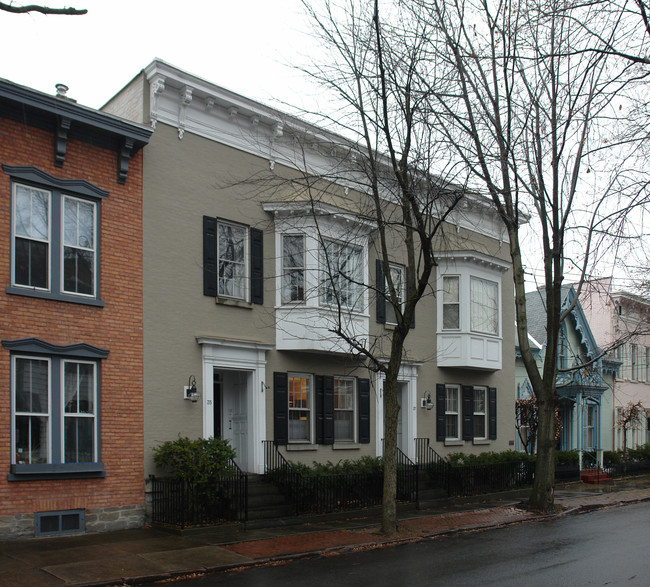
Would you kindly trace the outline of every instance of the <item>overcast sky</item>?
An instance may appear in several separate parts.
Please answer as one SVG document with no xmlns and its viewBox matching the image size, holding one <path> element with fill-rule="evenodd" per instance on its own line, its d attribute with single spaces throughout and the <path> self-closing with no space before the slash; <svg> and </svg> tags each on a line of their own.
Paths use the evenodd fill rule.
<svg viewBox="0 0 650 587">
<path fill-rule="evenodd" d="M 68 95 L 84 105 L 99 108 L 141 70 L 156 57 L 187 71 L 245 96 L 276 106 L 276 100 L 302 107 L 305 93 L 304 78 L 289 66 L 303 61 L 310 48 L 300 0 L 193 0 L 189 2 L 157 0 L 44 0 L 40 4 L 55 7 L 70 6 L 89 9 L 85 16 L 46 16 L 38 14 L 11 14 L 0 10 L 0 77 L 51 94 L 55 94 L 55 84 L 64 83 L 70 87 Z"/>
</svg>

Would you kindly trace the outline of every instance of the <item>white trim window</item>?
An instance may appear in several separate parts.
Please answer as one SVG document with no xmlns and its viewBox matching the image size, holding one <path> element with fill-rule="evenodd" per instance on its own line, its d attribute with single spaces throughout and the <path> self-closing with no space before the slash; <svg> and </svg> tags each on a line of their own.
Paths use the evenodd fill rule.
<svg viewBox="0 0 650 587">
<path fill-rule="evenodd" d="M 245 226 L 224 222 L 220 220 L 217 223 L 217 252 L 218 274 L 218 296 L 242 300 L 247 300 L 248 292 L 248 232 Z"/>
<path fill-rule="evenodd" d="M 338 377 L 334 376 L 334 436 L 335 442 L 354 442 L 356 437 L 355 427 L 356 417 L 356 379 L 351 377 Z"/>
<path fill-rule="evenodd" d="M 13 285 L 29 287 L 44 290 L 50 290 L 50 254 L 51 232 L 51 192 L 22 184 L 14 184 L 13 229 L 14 242 L 13 269 Z"/>
<path fill-rule="evenodd" d="M 282 277 L 281 300 L 283 304 L 295 302 L 305 302 L 305 235 L 285 234 L 282 237 Z"/>
<path fill-rule="evenodd" d="M 63 240 L 62 244 L 63 252 L 62 256 L 63 290 L 68 293 L 94 296 L 95 288 L 96 244 L 96 203 L 67 196 L 63 196 Z"/>
<path fill-rule="evenodd" d="M 327 239 L 323 239 L 320 258 L 321 290 L 320 298 L 321 304 L 335 306 L 339 305 L 352 310 L 360 309 L 363 299 L 363 251 L 362 247 Z"/>
<path fill-rule="evenodd" d="M 308 443 L 312 442 L 313 412 L 313 376 L 308 374 L 288 373 L 288 438 L 289 442 L 297 442 Z"/>
<path fill-rule="evenodd" d="M 445 388 L 445 440 L 460 440 L 460 387 L 456 385 L 447 385 Z"/>
<path fill-rule="evenodd" d="M 24 465 L 51 463 L 51 446 L 50 435 L 51 425 L 50 374 L 50 361 L 46 359 L 16 355 L 13 359 L 13 448 L 12 463 Z"/>
<path fill-rule="evenodd" d="M 472 331 L 491 334 L 495 335 L 499 334 L 499 294 L 498 283 L 473 276 L 470 279 L 470 327 Z"/>
<path fill-rule="evenodd" d="M 458 330 L 460 327 L 460 280 L 459 276 L 443 276 L 442 327 L 443 330 Z"/>
<path fill-rule="evenodd" d="M 395 265 L 391 264 L 389 267 L 391 277 L 397 296 L 397 304 L 402 310 L 405 296 L 405 268 L 400 265 Z M 386 316 L 385 320 L 387 324 L 397 324 L 397 319 L 394 305 L 387 301 L 385 308 Z M 386 294 L 388 297 L 389 291 L 388 281 L 386 278 L 385 289 Z"/>
<path fill-rule="evenodd" d="M 483 387 L 473 387 L 473 439 L 479 440 L 483 440 L 487 439 L 487 388 Z"/>
<path fill-rule="evenodd" d="M 89 462 L 96 462 L 96 389 L 95 363 L 91 362 L 67 361 L 63 362 L 63 375 L 64 379 L 63 390 L 64 414 L 63 447 L 64 462 L 68 463 Z"/>
</svg>

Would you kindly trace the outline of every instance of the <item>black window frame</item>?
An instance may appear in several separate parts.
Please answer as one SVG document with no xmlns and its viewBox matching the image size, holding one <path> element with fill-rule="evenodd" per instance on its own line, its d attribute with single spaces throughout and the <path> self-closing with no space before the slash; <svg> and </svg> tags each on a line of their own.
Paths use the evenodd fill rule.
<svg viewBox="0 0 650 587">
<path fill-rule="evenodd" d="M 11 166 L 2 164 L 3 170 L 11 178 L 11 256 L 9 284 L 5 293 L 102 307 L 106 304 L 101 299 L 101 229 L 101 203 L 110 193 L 84 180 L 74 179 L 60 179 L 32 166 Z M 50 193 L 49 203 L 50 213 L 49 218 L 50 232 L 48 258 L 49 276 L 47 288 L 43 288 L 16 283 L 15 274 L 16 252 L 15 217 L 15 206 L 16 188 L 18 184 Z M 94 204 L 95 209 L 94 276 L 94 294 L 77 293 L 64 290 L 63 233 L 63 206 L 65 196 Z"/>
</svg>

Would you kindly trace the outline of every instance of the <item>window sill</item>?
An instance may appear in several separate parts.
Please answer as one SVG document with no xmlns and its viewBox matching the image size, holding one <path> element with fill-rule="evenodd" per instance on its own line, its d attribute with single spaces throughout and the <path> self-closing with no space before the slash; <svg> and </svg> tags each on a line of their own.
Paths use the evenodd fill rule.
<svg viewBox="0 0 650 587">
<path fill-rule="evenodd" d="M 335 450 L 358 450 L 361 448 L 359 444 L 352 442 L 344 443 L 346 442 L 338 442 L 340 443 L 335 443 L 332 445 L 332 449 Z"/>
<path fill-rule="evenodd" d="M 10 472 L 7 477 L 8 481 L 48 480 L 59 479 L 96 478 L 105 478 L 105 474 L 104 463 L 99 462 L 95 463 L 76 463 L 54 464 L 15 464 L 10 466 Z"/>
<path fill-rule="evenodd" d="M 105 307 L 105 302 L 96 298 L 70 295 L 70 294 L 57 293 L 29 288 L 23 288 L 15 286 L 6 286 L 6 294 L 23 296 L 78 304 L 92 306 L 101 307 Z"/>
<path fill-rule="evenodd" d="M 444 442 L 444 446 L 464 446 L 464 444 L 465 444 L 463 440 L 453 439 L 446 439 Z"/>
<path fill-rule="evenodd" d="M 287 452 L 312 451 L 317 451 L 320 445 L 308 443 L 296 443 L 294 444 L 287 444 L 286 448 Z"/>
<path fill-rule="evenodd" d="M 237 307 L 245 309 L 252 309 L 253 305 L 252 303 L 242 300 L 220 297 L 216 297 L 214 302 L 218 305 Z"/>
</svg>

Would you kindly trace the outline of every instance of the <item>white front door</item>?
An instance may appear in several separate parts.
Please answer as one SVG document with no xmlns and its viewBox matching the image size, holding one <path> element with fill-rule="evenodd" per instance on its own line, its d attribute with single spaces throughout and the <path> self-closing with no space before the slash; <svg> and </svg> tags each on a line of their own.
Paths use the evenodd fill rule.
<svg viewBox="0 0 650 587">
<path fill-rule="evenodd" d="M 221 370 L 219 372 L 221 386 L 221 437 L 229 441 L 236 454 L 236 462 L 242 470 L 247 471 L 249 457 L 248 436 L 248 415 L 247 402 L 250 375 L 248 372 Z"/>
</svg>

